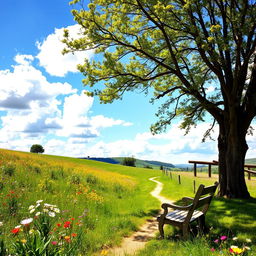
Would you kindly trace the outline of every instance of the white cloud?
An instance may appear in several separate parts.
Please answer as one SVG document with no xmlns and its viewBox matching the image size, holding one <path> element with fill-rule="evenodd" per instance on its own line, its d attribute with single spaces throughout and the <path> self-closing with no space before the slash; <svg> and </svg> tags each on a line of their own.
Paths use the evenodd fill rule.
<svg viewBox="0 0 256 256">
<path fill-rule="evenodd" d="M 93 54 L 92 50 L 84 52 L 75 52 L 74 54 L 70 53 L 63 55 L 61 51 L 65 48 L 65 44 L 62 43 L 63 37 L 64 31 L 63 33 L 64 27 L 59 29 L 55 29 L 54 33 L 49 35 L 42 43 L 37 42 L 37 46 L 40 51 L 37 57 L 41 66 L 45 68 L 45 69 L 50 75 L 62 77 L 66 75 L 69 72 L 78 72 L 77 68 L 77 64 L 83 63 L 85 58 L 90 59 Z M 78 25 L 68 26 L 67 28 L 71 37 L 76 39 L 80 37 L 80 26 Z"/>
</svg>

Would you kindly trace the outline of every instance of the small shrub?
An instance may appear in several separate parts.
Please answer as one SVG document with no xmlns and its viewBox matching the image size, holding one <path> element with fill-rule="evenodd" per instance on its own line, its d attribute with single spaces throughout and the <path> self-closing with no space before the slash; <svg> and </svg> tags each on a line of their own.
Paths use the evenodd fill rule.
<svg viewBox="0 0 256 256">
<path fill-rule="evenodd" d="M 5 166 L 3 166 L 3 171 L 4 175 L 13 176 L 15 172 L 15 166 L 9 165 Z"/>
<path fill-rule="evenodd" d="M 70 179 L 70 182 L 73 184 L 77 184 L 77 185 L 81 183 L 81 179 L 80 176 L 76 175 L 72 175 Z"/>
<path fill-rule="evenodd" d="M 3 190 L 4 186 L 4 183 L 2 182 L 0 182 L 0 190 Z M 0 253 L 0 255 L 1 255 L 1 254 Z"/>
<path fill-rule="evenodd" d="M 58 180 L 58 173 L 55 171 L 51 171 L 51 175 L 50 176 L 52 180 Z"/>
<path fill-rule="evenodd" d="M 41 168 L 38 166 L 33 166 L 33 171 L 38 174 L 41 174 Z"/>
<path fill-rule="evenodd" d="M 87 174 L 86 177 L 86 182 L 89 184 L 94 184 L 94 185 L 99 183 L 99 181 L 97 177 L 91 174 Z"/>
</svg>

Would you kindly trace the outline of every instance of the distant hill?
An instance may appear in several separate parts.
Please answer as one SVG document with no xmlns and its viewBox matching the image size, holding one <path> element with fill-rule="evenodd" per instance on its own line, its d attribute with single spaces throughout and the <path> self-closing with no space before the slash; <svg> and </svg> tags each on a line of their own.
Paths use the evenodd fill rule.
<svg viewBox="0 0 256 256">
<path fill-rule="evenodd" d="M 250 159 L 246 159 L 245 162 L 247 164 L 256 164 L 256 158 L 252 158 Z"/>
<path fill-rule="evenodd" d="M 169 163 L 157 161 L 144 160 L 136 159 L 136 167 L 147 168 L 159 169 L 161 167 L 159 166 L 163 166 L 165 168 L 175 168 L 175 165 Z M 124 157 L 117 157 L 107 158 L 95 157 L 91 157 L 89 158 L 82 158 L 84 159 L 93 160 L 107 163 L 114 164 L 122 164 Z"/>
</svg>

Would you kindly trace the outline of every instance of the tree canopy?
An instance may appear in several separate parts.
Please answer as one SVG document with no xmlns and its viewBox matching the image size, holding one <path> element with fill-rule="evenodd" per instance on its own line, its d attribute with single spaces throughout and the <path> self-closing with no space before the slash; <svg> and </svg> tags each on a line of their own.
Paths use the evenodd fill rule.
<svg viewBox="0 0 256 256">
<path fill-rule="evenodd" d="M 231 197 L 249 197 L 243 178 L 243 188 L 238 189 L 234 182 L 229 180 L 231 170 L 239 161 L 239 166 L 233 172 L 235 179 L 241 183 L 243 173 L 242 169 L 247 148 L 245 137 L 256 112 L 256 0 L 250 0 L 138 0 L 92 0 L 88 7 L 83 6 L 83 1 L 75 0 L 71 2 L 75 8 L 72 12 L 77 23 L 81 25 L 81 35 L 79 39 L 70 39 L 68 30 L 65 30 L 64 41 L 68 47 L 63 52 L 81 51 L 94 49 L 96 57 L 81 64 L 77 67 L 85 75 L 84 84 L 96 88 L 88 95 L 98 95 L 103 103 L 108 103 L 121 98 L 126 91 L 138 90 L 146 93 L 150 88 L 154 90 L 153 101 L 162 98 L 166 99 L 157 113 L 158 121 L 151 128 L 153 133 L 161 132 L 168 126 L 175 117 L 183 117 L 181 127 L 189 131 L 190 127 L 204 120 L 207 112 L 212 116 L 212 125 L 204 135 L 209 136 L 211 128 L 218 122 L 220 134 L 218 139 L 219 153 L 221 194 Z M 100 87 L 96 84 L 104 80 L 104 86 Z M 232 144 L 237 152 L 232 152 Z M 227 162 L 227 156 L 231 163 Z"/>
<path fill-rule="evenodd" d="M 44 153 L 44 149 L 42 145 L 38 144 L 33 144 L 30 149 L 30 152 L 33 153 Z"/>
</svg>

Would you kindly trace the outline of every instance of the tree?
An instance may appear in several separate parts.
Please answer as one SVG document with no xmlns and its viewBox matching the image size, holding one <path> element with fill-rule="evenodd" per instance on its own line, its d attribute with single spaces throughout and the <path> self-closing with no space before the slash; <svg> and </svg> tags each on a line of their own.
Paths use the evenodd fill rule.
<svg viewBox="0 0 256 256">
<path fill-rule="evenodd" d="M 35 153 L 44 153 L 44 149 L 42 145 L 38 144 L 33 144 L 30 149 L 30 152 Z"/>
<path fill-rule="evenodd" d="M 135 167 L 136 165 L 135 166 L 136 159 L 133 157 L 125 157 L 122 162 L 122 165 Z"/>
<path fill-rule="evenodd" d="M 92 0 L 87 9 L 82 5 L 83 1 L 75 0 L 71 2 L 76 8 L 72 12 L 76 21 L 81 27 L 81 34 L 79 39 L 70 39 L 68 29 L 64 33 L 64 42 L 68 46 L 63 52 L 85 51 L 90 49 L 103 58 L 96 58 L 91 61 L 87 60 L 77 67 L 85 76 L 83 83 L 92 87 L 100 82 L 105 81 L 103 89 L 97 86 L 95 90 L 86 94 L 91 95 L 98 95 L 103 103 L 110 103 L 117 99 L 121 99 L 123 94 L 127 91 L 139 91 L 143 92 L 154 91 L 153 101 L 159 99 L 167 99 L 157 112 L 158 122 L 151 126 L 152 133 L 163 132 L 175 117 L 184 117 L 180 127 L 189 132 L 190 127 L 211 117 L 212 124 L 206 132 L 204 138 L 209 137 L 216 123 L 220 129 L 218 138 L 220 195 L 232 198 L 250 198 L 244 176 L 244 161 L 248 147 L 246 141 L 246 134 L 251 131 L 250 125 L 256 113 L 256 0 L 125 0 L 106 1 L 98 0 Z"/>
</svg>

